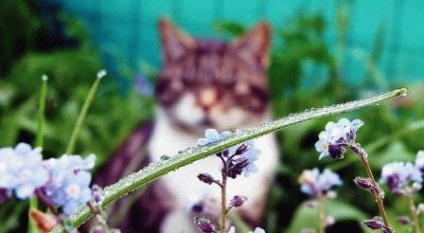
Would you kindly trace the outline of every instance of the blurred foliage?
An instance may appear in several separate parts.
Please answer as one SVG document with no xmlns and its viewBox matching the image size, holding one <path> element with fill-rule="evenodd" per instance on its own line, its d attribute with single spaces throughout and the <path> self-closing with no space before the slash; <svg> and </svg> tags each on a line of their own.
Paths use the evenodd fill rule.
<svg viewBox="0 0 424 233">
<path fill-rule="evenodd" d="M 328 159 L 319 160 L 314 145 L 328 120 L 337 121 L 340 117 L 359 118 L 366 122 L 359 132 L 357 141 L 364 145 L 370 156 L 370 161 L 376 177 L 380 176 L 382 164 L 394 161 L 413 161 L 418 150 L 424 147 L 422 139 L 424 135 L 424 103 L 419 100 L 424 92 L 424 83 L 400 84 L 394 87 L 379 84 L 375 77 L 382 76 L 376 65 L 382 51 L 377 42 L 371 53 L 370 60 L 364 61 L 369 68 L 364 83 L 354 86 L 346 80 L 341 72 L 340 64 L 345 54 L 344 41 L 348 32 L 349 0 L 347 5 L 338 5 L 337 10 L 337 30 L 338 44 L 333 52 L 324 37 L 328 26 L 321 14 L 300 14 L 280 27 L 273 30 L 274 37 L 269 74 L 273 110 L 275 118 L 284 116 L 313 107 L 318 107 L 360 98 L 401 86 L 407 87 L 409 91 L 408 97 L 387 105 L 376 106 L 329 119 L 315 120 L 279 132 L 278 136 L 282 150 L 280 171 L 270 194 L 268 207 L 263 225 L 269 233 L 282 232 L 300 232 L 305 223 L 311 224 L 311 228 L 316 226 L 317 211 L 307 209 L 302 203 L 309 198 L 301 192 L 297 180 L 302 170 L 317 167 L 321 169 L 328 167 L 341 175 L 345 185 L 338 189 L 339 197 L 326 208 L 336 219 L 336 225 L 329 227 L 328 232 L 340 232 L 347 229 L 367 232 L 359 223 L 365 218 L 371 218 L 377 208 L 372 197 L 367 193 L 357 188 L 351 181 L 354 177 L 366 174 L 357 158 L 351 154 L 339 162 Z M 402 200 L 387 193 L 385 202 L 393 222 L 396 216 L 409 213 L 407 205 L 398 205 Z M 246 26 L 233 22 L 222 22 L 217 22 L 216 29 L 226 35 L 238 36 L 246 32 Z M 318 75 L 309 80 L 305 68 L 305 64 L 314 67 L 311 69 L 324 69 L 328 71 L 326 79 Z M 376 38 L 384 38 L 385 28 L 381 25 Z M 315 84 L 305 86 L 305 79 Z M 423 197 L 418 198 L 423 202 Z"/>
<path fill-rule="evenodd" d="M 64 153 L 78 115 L 88 92 L 96 77 L 97 72 L 103 68 L 102 60 L 93 43 L 86 34 L 84 25 L 78 20 L 62 13 L 57 8 L 41 9 L 31 1 L 1 0 L 0 5 L 0 17 L 2 21 L 0 29 L 0 147 L 12 146 L 21 141 L 33 143 L 35 138 L 37 122 L 38 100 L 42 74 L 48 74 L 48 84 L 45 131 L 43 153 L 47 157 L 53 157 L 60 156 Z M 91 107 L 76 145 L 75 152 L 84 156 L 94 152 L 97 156 L 96 166 L 99 166 L 132 131 L 138 124 L 152 116 L 153 102 L 152 97 L 141 96 L 135 86 L 122 93 L 117 81 L 123 75 L 117 74 L 111 74 L 102 80 L 96 97 Z M 26 203 L 18 203 L 11 201 L 2 205 L 0 209 L 0 228 L 2 232 L 12 232 L 25 221 L 20 213 L 25 210 Z M 128 79 L 132 80 L 133 76 L 129 75 Z"/>
</svg>

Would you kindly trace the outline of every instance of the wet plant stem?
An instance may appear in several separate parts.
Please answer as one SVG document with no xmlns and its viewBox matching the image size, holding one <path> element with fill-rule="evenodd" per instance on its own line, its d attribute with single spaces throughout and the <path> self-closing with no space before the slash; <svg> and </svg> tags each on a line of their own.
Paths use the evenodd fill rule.
<svg viewBox="0 0 424 233">
<path fill-rule="evenodd" d="M 325 211 L 325 195 L 321 194 L 323 193 L 321 191 L 318 195 L 318 208 L 319 226 L 319 233 L 325 233 L 326 220 Z"/>
<path fill-rule="evenodd" d="M 226 193 L 227 177 L 225 173 L 226 172 L 222 172 L 222 177 L 221 196 L 221 222 L 220 226 L 221 228 L 220 233 L 226 233 L 226 221 L 228 210 L 227 212 L 226 199 Z M 226 170 L 226 167 L 225 168 Z"/>
<path fill-rule="evenodd" d="M 65 153 L 69 155 L 73 153 L 75 146 L 77 138 L 82 127 L 82 125 L 86 117 L 91 104 L 95 96 L 95 94 L 97 90 L 100 83 L 100 80 L 104 77 L 105 73 L 101 73 L 102 71 L 98 73 L 97 78 L 89 91 L 89 92 L 86 98 L 81 111 L 78 117 L 77 121 L 75 125 L 70 139 Z"/>
<path fill-rule="evenodd" d="M 41 86 L 39 99 L 38 114 L 37 124 L 36 139 L 36 147 L 42 147 L 43 145 L 43 136 L 44 132 L 45 114 L 46 97 L 47 89 L 47 81 L 48 79 L 46 75 L 42 75 L 42 82 Z M 30 207 L 28 210 L 28 216 L 30 216 L 30 214 L 31 210 L 35 210 L 38 209 L 38 200 L 36 196 L 34 196 L 30 198 Z M 30 217 L 29 218 L 28 233 L 37 233 L 38 229 L 37 225 L 34 220 Z"/>
<path fill-rule="evenodd" d="M 365 150 L 357 143 L 353 142 L 353 143 L 349 145 L 352 151 L 357 154 L 362 164 L 365 169 L 368 176 L 371 180 L 374 187 L 379 187 L 373 175 L 370 167 L 368 161 L 368 156 Z M 375 192 L 374 194 L 375 196 L 375 200 L 377 203 L 379 210 L 380 216 L 383 220 L 384 223 L 386 227 L 390 228 L 389 225 L 384 207 L 383 200 L 379 192 Z"/>
<path fill-rule="evenodd" d="M 100 224 L 104 233 L 111 233 L 112 231 L 108 225 L 107 226 L 106 220 L 102 215 L 102 210 L 97 208 L 98 207 L 93 206 L 90 202 L 87 202 L 87 205 L 93 213 L 95 213 L 94 215 L 96 219 Z"/>
<path fill-rule="evenodd" d="M 412 222 L 414 229 L 414 233 L 421 233 L 420 227 L 419 224 L 418 214 L 416 208 L 415 203 L 413 199 L 412 194 L 410 194 L 406 196 L 409 200 L 409 206 L 411 213 L 411 215 L 413 223 Z"/>
</svg>

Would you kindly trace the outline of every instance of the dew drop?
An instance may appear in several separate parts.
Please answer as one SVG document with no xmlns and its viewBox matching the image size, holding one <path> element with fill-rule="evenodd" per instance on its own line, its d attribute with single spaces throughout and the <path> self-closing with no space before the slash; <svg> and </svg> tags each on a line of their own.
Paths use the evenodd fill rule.
<svg viewBox="0 0 424 233">
<path fill-rule="evenodd" d="M 166 155 L 161 155 L 160 158 L 160 160 L 169 160 L 171 157 L 170 156 L 165 154 Z"/>
</svg>

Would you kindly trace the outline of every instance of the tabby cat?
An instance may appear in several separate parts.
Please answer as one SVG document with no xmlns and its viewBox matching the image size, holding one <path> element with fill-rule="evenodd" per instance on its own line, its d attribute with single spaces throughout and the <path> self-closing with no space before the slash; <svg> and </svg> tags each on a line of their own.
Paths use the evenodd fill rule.
<svg viewBox="0 0 424 233">
<path fill-rule="evenodd" d="M 270 119 L 269 94 L 267 77 L 268 51 L 270 36 L 270 27 L 265 23 L 260 23 L 241 38 L 231 41 L 196 39 L 179 30 L 169 20 L 161 19 L 159 25 L 160 37 L 162 46 L 164 67 L 159 75 L 156 86 L 156 95 L 158 102 L 154 126 L 148 147 L 149 161 L 158 161 L 162 155 L 172 155 L 185 148 L 195 146 L 198 139 L 202 137 L 205 129 L 212 128 L 222 131 L 240 129 L 255 126 Z M 206 172 L 219 179 L 220 175 L 221 161 L 213 155 L 169 174 L 153 184 L 143 196 L 139 204 L 134 207 L 130 217 L 138 220 L 123 219 L 122 232 L 130 232 L 129 227 L 133 227 L 135 232 L 161 232 L 166 233 L 197 232 L 192 220 L 194 215 L 206 214 L 217 218 L 220 210 L 220 189 L 215 185 L 208 185 L 199 181 L 196 175 Z M 256 162 L 260 171 L 247 177 L 240 177 L 228 180 L 228 196 L 241 195 L 248 197 L 248 201 L 236 211 L 250 224 L 256 225 L 260 222 L 268 189 L 278 162 L 278 149 L 272 134 L 257 139 L 254 144 L 262 151 L 261 156 Z M 142 126 L 134 136 L 138 142 L 148 137 L 142 133 L 146 126 Z M 124 164 L 133 162 L 124 159 L 119 162 L 112 162 L 108 169 Z M 145 225 L 156 225 L 150 228 L 143 227 L 141 231 L 135 227 L 141 222 Z M 123 147 L 130 151 L 134 147 L 129 140 Z M 139 214 L 133 211 L 138 208 Z M 126 156 L 132 153 L 127 151 Z M 117 156 L 123 158 L 123 154 Z"/>
</svg>

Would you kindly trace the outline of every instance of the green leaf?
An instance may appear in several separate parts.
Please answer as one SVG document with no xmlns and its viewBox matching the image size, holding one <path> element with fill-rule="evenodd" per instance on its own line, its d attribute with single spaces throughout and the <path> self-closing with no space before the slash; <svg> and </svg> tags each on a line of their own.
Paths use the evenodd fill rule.
<svg viewBox="0 0 424 233">
<path fill-rule="evenodd" d="M 368 216 L 355 207 L 349 204 L 340 201 L 332 200 L 327 200 L 325 206 L 326 212 L 326 216 L 333 216 L 336 221 L 350 220 L 354 220 L 360 222 L 368 218 Z M 305 203 L 301 204 L 296 211 L 292 221 L 289 227 L 285 232 L 290 233 L 295 233 L 302 232 L 302 229 L 309 228 L 314 229 L 318 229 L 318 215 L 317 208 L 312 208 L 308 207 Z"/>
<path fill-rule="evenodd" d="M 307 110 L 301 113 L 292 114 L 287 117 L 252 128 L 233 133 L 230 137 L 217 143 L 206 146 L 188 148 L 183 151 L 178 152 L 178 155 L 165 160 L 152 163 L 145 168 L 139 171 L 129 175 L 123 178 L 116 183 L 105 188 L 103 192 L 104 199 L 102 203 L 103 208 L 130 192 L 145 186 L 151 182 L 170 172 L 194 162 L 195 161 L 204 158 L 209 155 L 215 154 L 227 148 L 257 137 L 280 130 L 292 125 L 309 120 L 358 109 L 362 107 L 390 100 L 407 94 L 407 90 L 403 88 L 382 95 L 361 100 L 315 109 Z M 80 206 L 76 213 L 70 216 L 70 223 L 74 228 L 78 227 L 86 221 L 92 214 L 90 210 L 87 206 Z M 62 232 L 63 228 L 57 227 L 52 232 Z"/>
</svg>

